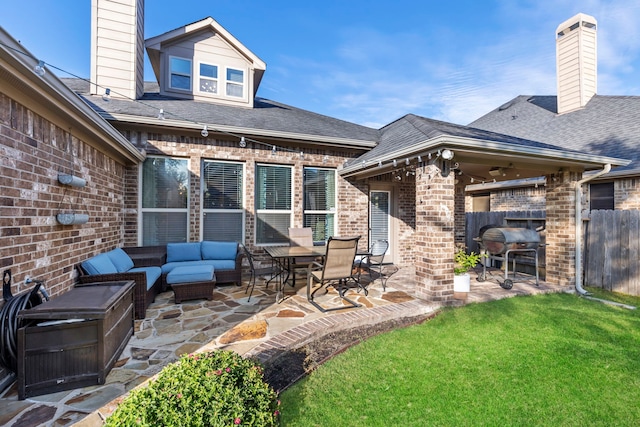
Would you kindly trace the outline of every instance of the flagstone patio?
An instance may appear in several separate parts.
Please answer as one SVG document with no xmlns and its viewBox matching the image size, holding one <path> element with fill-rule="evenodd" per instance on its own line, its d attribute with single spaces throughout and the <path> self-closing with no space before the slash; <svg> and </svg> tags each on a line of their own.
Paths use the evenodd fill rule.
<svg viewBox="0 0 640 427">
<path fill-rule="evenodd" d="M 369 286 L 369 294 L 350 292 L 363 307 L 322 314 L 307 302 L 303 283 L 286 288 L 286 299 L 276 304 L 273 286 L 265 289 L 264 280 L 256 286 L 253 296 L 248 301 L 244 286 L 224 285 L 216 288 L 213 300 L 194 300 L 175 305 L 172 291 L 160 294 L 149 308 L 145 319 L 136 321 L 135 333 L 103 385 L 82 388 L 30 398 L 22 401 L 18 400 L 16 386 L 9 387 L 0 398 L 0 424 L 9 427 L 53 426 L 57 427 L 73 425 L 84 427 L 100 426 L 103 419 L 111 413 L 125 393 L 149 380 L 166 365 L 179 359 L 181 354 L 218 349 L 229 349 L 264 362 L 272 360 L 287 351 L 323 337 L 327 334 L 403 318 L 424 319 L 437 312 L 441 306 L 418 299 L 411 293 L 415 286 L 414 269 L 389 266 L 385 272 L 390 275 L 384 293 L 379 279 Z M 572 291 L 572 288 L 555 287 L 543 282 L 537 287 L 531 277 L 517 278 L 511 290 L 502 289 L 491 275 L 488 281 L 480 283 L 472 278 L 471 292 L 465 301 L 457 300 L 456 304 L 481 302 L 513 296 L 549 292 Z M 340 300 L 334 291 L 323 297 L 323 304 L 341 304 Z"/>
</svg>

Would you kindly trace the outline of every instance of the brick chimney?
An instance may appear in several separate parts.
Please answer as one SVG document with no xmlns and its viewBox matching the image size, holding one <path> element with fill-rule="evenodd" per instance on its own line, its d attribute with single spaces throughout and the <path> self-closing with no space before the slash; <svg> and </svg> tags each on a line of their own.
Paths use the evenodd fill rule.
<svg viewBox="0 0 640 427">
<path fill-rule="evenodd" d="M 106 88 L 111 89 L 111 96 L 137 99 L 142 96 L 144 88 L 144 0 L 91 0 L 91 79 L 91 94 L 104 94 Z"/>
<path fill-rule="evenodd" d="M 557 109 L 560 114 L 583 108 L 597 92 L 597 23 L 594 17 L 580 13 L 559 25 L 556 31 L 557 95 Z"/>
</svg>

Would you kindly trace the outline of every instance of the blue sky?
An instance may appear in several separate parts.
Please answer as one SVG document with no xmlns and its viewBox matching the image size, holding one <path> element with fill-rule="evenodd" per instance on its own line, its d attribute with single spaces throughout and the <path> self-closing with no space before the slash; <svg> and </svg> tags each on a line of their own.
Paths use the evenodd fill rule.
<svg viewBox="0 0 640 427">
<path fill-rule="evenodd" d="M 555 30 L 560 23 L 580 12 L 594 16 L 598 22 L 598 93 L 604 95 L 640 95 L 640 3 L 636 0 L 530 0 L 512 1 L 356 0 L 292 1 L 278 0 L 182 0 L 178 1 L 145 0 L 145 39 L 211 16 L 268 65 L 257 96 L 376 128 L 409 113 L 460 124 L 467 124 L 517 95 L 555 95 Z M 71 73 L 88 78 L 90 59 L 90 0 L 19 0 L 3 2 L 0 25 L 39 59 Z M 154 79 L 150 67 L 145 66 L 146 79 Z"/>
</svg>

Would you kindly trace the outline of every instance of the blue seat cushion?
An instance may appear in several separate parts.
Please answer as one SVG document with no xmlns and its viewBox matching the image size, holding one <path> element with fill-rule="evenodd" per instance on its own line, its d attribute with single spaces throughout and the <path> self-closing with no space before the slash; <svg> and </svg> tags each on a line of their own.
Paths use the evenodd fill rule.
<svg viewBox="0 0 640 427">
<path fill-rule="evenodd" d="M 235 270 L 236 266 L 235 259 L 231 260 L 209 260 L 193 261 L 177 262 L 167 263 L 162 266 L 162 273 L 166 274 L 170 272 L 174 269 L 182 266 L 189 267 L 201 265 L 208 265 L 213 266 L 215 270 Z"/>
<path fill-rule="evenodd" d="M 198 265 L 196 266 L 183 266 L 174 268 L 167 276 L 167 284 L 191 283 L 212 281 L 214 274 L 214 267 L 210 265 Z"/>
<path fill-rule="evenodd" d="M 162 273 L 161 268 L 156 266 L 151 266 L 147 267 L 141 267 L 133 268 L 127 272 L 133 273 L 134 272 L 143 272 L 146 274 L 147 288 L 148 291 L 151 288 L 161 275 Z"/>
<path fill-rule="evenodd" d="M 102 253 L 91 258 L 81 263 L 82 268 L 90 275 L 107 274 L 111 274 L 118 273 L 118 270 L 110 258 L 106 253 Z"/>
<path fill-rule="evenodd" d="M 119 273 L 129 271 L 129 270 L 135 266 L 132 260 L 129 256 L 122 248 L 117 248 L 113 250 L 106 253 L 117 269 Z"/>
<path fill-rule="evenodd" d="M 238 244 L 235 242 L 213 241 L 201 241 L 201 258 L 204 260 L 235 260 L 237 254 Z"/>
<path fill-rule="evenodd" d="M 167 243 L 167 262 L 193 261 L 202 260 L 201 253 L 200 242 L 193 242 L 189 243 Z"/>
</svg>

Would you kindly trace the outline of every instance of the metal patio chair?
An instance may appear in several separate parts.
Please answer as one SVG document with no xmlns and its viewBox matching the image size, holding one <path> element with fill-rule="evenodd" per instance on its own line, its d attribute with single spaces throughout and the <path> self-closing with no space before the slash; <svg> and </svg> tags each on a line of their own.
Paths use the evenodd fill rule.
<svg viewBox="0 0 640 427">
<path fill-rule="evenodd" d="M 330 311 L 349 308 L 360 307 L 361 305 L 353 301 L 345 296 L 345 292 L 349 289 L 349 282 L 353 281 L 358 288 L 362 288 L 359 282 L 358 277 L 353 275 L 353 265 L 360 236 L 351 238 L 342 238 L 332 237 L 328 239 L 326 254 L 322 263 L 316 261 L 311 264 L 307 273 L 307 300 L 322 312 Z M 327 308 L 323 307 L 314 300 L 315 294 L 318 291 L 331 284 L 338 291 L 340 298 L 350 304 L 331 308 Z M 319 285 L 313 292 L 312 287 Z"/>
<path fill-rule="evenodd" d="M 291 246 L 297 246 L 310 247 L 314 246 L 312 230 L 310 227 L 295 228 L 291 227 L 287 229 Z M 295 285 L 296 281 L 296 271 L 305 270 L 308 268 L 309 264 L 317 260 L 317 257 L 296 257 L 291 260 L 290 271 L 293 275 L 292 285 Z"/>
<path fill-rule="evenodd" d="M 251 290 L 248 297 L 247 302 L 249 302 L 256 283 L 256 278 L 259 276 L 269 276 L 270 280 L 279 274 L 280 272 L 279 268 L 272 262 L 272 266 L 262 267 L 256 267 L 256 255 L 252 253 L 247 249 L 245 245 L 240 244 L 244 253 L 244 254 L 248 261 L 250 269 L 250 277 L 245 294 L 250 288 Z"/>
<path fill-rule="evenodd" d="M 373 274 L 374 270 L 380 278 L 382 284 L 383 290 L 386 290 L 386 281 L 382 271 L 384 258 L 389 246 L 389 242 L 386 240 L 375 240 L 372 244 L 367 254 L 365 255 L 359 260 L 354 263 L 355 267 L 359 268 L 358 274 L 360 279 L 361 270 L 366 270 L 368 272 L 371 284 L 375 281 Z"/>
</svg>

